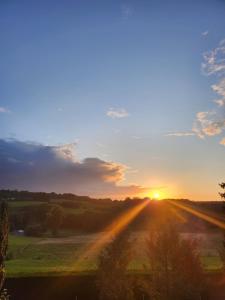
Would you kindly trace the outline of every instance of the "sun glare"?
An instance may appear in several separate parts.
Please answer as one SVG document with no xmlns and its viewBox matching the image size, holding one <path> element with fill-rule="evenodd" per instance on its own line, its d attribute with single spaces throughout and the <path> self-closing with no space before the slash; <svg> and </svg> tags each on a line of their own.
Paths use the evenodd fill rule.
<svg viewBox="0 0 225 300">
<path fill-rule="evenodd" d="M 158 192 L 154 192 L 153 195 L 153 199 L 158 200 L 160 199 L 160 194 Z"/>
</svg>

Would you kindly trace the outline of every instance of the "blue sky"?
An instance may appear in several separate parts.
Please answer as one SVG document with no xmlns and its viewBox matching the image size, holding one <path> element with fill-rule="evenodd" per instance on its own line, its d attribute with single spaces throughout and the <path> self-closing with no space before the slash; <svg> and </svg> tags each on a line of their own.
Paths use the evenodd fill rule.
<svg viewBox="0 0 225 300">
<path fill-rule="evenodd" d="M 204 53 L 218 49 L 221 41 L 225 38 L 225 2 L 217 0 L 170 1 L 46 1 L 1 1 L 0 6 L 0 35 L 1 39 L 0 56 L 0 138 L 4 140 L 9 138 L 26 143 L 39 143 L 45 146 L 56 146 L 75 143 L 76 158 L 80 160 L 93 157 L 98 158 L 105 162 L 114 162 L 128 166 L 122 182 L 115 181 L 115 185 L 134 185 L 146 187 L 146 191 L 161 190 L 162 195 L 198 199 L 217 199 L 217 183 L 224 180 L 225 147 L 219 143 L 223 138 L 224 125 L 217 131 L 206 131 L 210 124 L 218 120 L 206 120 L 211 114 L 199 119 L 199 112 L 215 112 L 223 120 L 224 115 L 223 104 L 219 108 L 212 100 L 221 98 L 210 85 L 220 83 L 224 75 L 223 71 L 203 72 L 202 63 L 211 64 L 210 60 L 203 57 Z M 196 121 L 203 130 L 203 135 L 200 129 L 193 131 L 193 125 Z M 92 195 L 91 187 L 87 192 Z M 217 52 L 224 54 L 222 49 Z"/>
</svg>

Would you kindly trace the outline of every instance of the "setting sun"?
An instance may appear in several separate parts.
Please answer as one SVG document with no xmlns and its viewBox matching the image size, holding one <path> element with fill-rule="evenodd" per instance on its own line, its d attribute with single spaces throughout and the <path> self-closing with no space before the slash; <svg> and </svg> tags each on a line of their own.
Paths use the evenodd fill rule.
<svg viewBox="0 0 225 300">
<path fill-rule="evenodd" d="M 158 200 L 160 199 L 160 194 L 158 192 L 154 192 L 153 195 L 153 199 Z"/>
</svg>

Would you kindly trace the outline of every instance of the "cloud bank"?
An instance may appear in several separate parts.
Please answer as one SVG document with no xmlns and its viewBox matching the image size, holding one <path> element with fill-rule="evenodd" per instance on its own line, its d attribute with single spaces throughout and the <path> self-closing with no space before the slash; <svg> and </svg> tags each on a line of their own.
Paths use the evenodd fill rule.
<svg viewBox="0 0 225 300">
<path fill-rule="evenodd" d="M 104 161 L 98 158 L 89 157 L 81 161 L 75 156 L 75 144 L 69 144 L 61 146 L 48 146 L 27 142 L 23 142 L 16 140 L 6 140 L 0 139 L 0 188 L 11 189 L 26 189 L 32 191 L 44 191 L 49 192 L 53 191 L 58 193 L 69 192 L 81 195 L 88 195 L 96 197 L 104 197 L 109 196 L 113 198 L 121 199 L 127 196 L 133 196 L 145 192 L 147 188 L 135 185 L 119 185 L 124 178 L 126 167 L 117 163 Z"/>
</svg>

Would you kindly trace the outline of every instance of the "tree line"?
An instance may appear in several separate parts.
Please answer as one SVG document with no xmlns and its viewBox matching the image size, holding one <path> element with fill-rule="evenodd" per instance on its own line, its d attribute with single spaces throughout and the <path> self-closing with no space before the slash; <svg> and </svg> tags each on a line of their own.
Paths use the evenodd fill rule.
<svg viewBox="0 0 225 300">
<path fill-rule="evenodd" d="M 131 233 L 130 228 L 126 228 L 111 240 L 101 252 L 98 259 L 97 282 L 100 300 L 136 300 L 138 295 L 147 300 L 193 300 L 206 299 L 207 286 L 204 273 L 195 241 L 181 238 L 176 222 L 170 218 L 165 218 L 164 220 L 160 219 L 149 228 L 149 235 L 145 242 L 146 248 L 147 260 L 143 266 L 143 274 L 136 280 L 129 271 L 130 265 L 134 257 L 135 247 L 135 241 Z M 5 300 L 9 299 L 7 292 L 3 288 L 5 277 L 5 270 L 4 263 L 6 256 L 8 245 L 9 224 L 7 203 L 2 201 L 0 207 L 0 299 Z M 56 220 L 60 225 L 61 212 L 61 206 L 53 205 L 47 212 L 49 225 L 52 229 L 53 234 L 57 234 Z M 221 250 L 221 257 L 225 267 L 225 241 Z M 225 199 L 225 193 L 221 191 L 220 195 L 222 199 Z M 225 183 L 221 183 L 220 186 L 225 191 Z"/>
<path fill-rule="evenodd" d="M 159 224 L 150 229 L 149 235 L 145 242 L 146 246 L 147 261 L 143 268 L 143 273 L 138 278 L 129 273 L 129 267 L 134 256 L 134 247 L 135 243 L 130 232 L 126 230 L 114 238 L 102 251 L 99 257 L 98 264 L 97 284 L 99 292 L 99 300 L 133 300 L 137 299 L 156 300 L 193 300 L 206 299 L 207 288 L 203 270 L 195 242 L 181 238 L 175 224 L 171 219 Z"/>
</svg>

